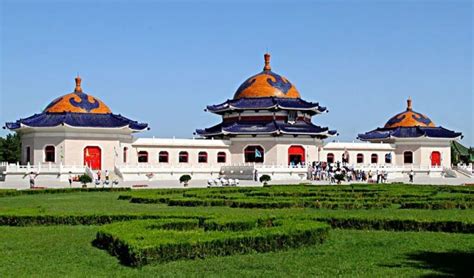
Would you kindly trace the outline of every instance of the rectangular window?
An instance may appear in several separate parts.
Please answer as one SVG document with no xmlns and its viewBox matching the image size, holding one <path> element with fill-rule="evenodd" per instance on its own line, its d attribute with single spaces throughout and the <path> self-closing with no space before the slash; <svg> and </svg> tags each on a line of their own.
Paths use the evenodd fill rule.
<svg viewBox="0 0 474 278">
<path fill-rule="evenodd" d="M 288 114 L 288 123 L 295 123 L 297 119 L 297 112 L 295 111 L 289 111 Z"/>
<path fill-rule="evenodd" d="M 169 161 L 169 156 L 168 152 L 164 151 L 160 151 L 162 152 L 159 152 L 159 163 L 168 163 Z"/>
</svg>

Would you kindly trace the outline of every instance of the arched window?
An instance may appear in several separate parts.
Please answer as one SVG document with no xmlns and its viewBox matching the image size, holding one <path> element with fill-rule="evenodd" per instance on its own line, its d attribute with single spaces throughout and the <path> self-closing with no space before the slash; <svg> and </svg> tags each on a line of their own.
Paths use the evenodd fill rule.
<svg viewBox="0 0 474 278">
<path fill-rule="evenodd" d="M 378 155 L 376 154 L 372 154 L 371 157 L 371 163 L 373 164 L 377 164 L 378 162 Z"/>
<path fill-rule="evenodd" d="M 304 147 L 297 145 L 293 145 L 289 147 L 288 152 L 288 165 L 301 165 L 305 163 L 305 151 Z"/>
<path fill-rule="evenodd" d="M 348 151 L 345 151 L 342 155 L 342 162 L 345 163 L 349 163 L 349 155 Z"/>
<path fill-rule="evenodd" d="M 189 157 L 188 152 L 184 151 L 181 151 L 179 154 L 179 163 L 188 163 Z"/>
<path fill-rule="evenodd" d="M 201 163 L 207 163 L 208 159 L 208 155 L 207 152 L 199 152 L 198 155 L 198 162 Z"/>
<path fill-rule="evenodd" d="M 127 157 L 128 147 L 124 147 L 123 150 L 123 163 L 127 163 Z"/>
<path fill-rule="evenodd" d="M 408 151 L 404 152 L 404 163 L 407 164 L 412 164 L 413 162 L 413 155 L 412 151 Z"/>
<path fill-rule="evenodd" d="M 167 151 L 161 151 L 160 150 L 158 159 L 159 163 L 168 163 L 169 161 L 169 155 Z"/>
<path fill-rule="evenodd" d="M 46 146 L 45 149 L 45 162 L 55 162 L 55 147 L 53 146 Z"/>
<path fill-rule="evenodd" d="M 327 163 L 334 163 L 334 154 L 332 153 L 328 153 L 327 156 Z"/>
<path fill-rule="evenodd" d="M 141 163 L 148 163 L 148 152 L 146 151 L 139 151 L 138 154 L 138 162 Z"/>
<path fill-rule="evenodd" d="M 255 146 L 247 146 L 244 151 L 245 162 L 249 162 L 262 163 L 264 162 L 264 148 L 258 145 L 253 145 Z"/>
<path fill-rule="evenodd" d="M 392 155 L 391 153 L 387 153 L 386 155 L 385 153 L 385 163 L 387 164 L 391 164 L 392 160 Z"/>
<path fill-rule="evenodd" d="M 218 152 L 217 157 L 217 162 L 220 163 L 226 163 L 226 153 L 224 152 Z"/>
<path fill-rule="evenodd" d="M 356 160 L 358 164 L 364 163 L 364 155 L 362 153 L 359 153 L 358 155 L 357 153 Z"/>
<path fill-rule="evenodd" d="M 31 150 L 30 146 L 27 146 L 26 149 L 26 163 L 32 162 L 31 161 Z"/>
</svg>

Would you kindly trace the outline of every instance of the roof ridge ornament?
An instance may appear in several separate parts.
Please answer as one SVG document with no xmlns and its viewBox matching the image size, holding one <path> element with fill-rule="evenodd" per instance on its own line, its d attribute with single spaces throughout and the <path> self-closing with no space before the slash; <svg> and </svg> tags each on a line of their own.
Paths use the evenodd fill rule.
<svg viewBox="0 0 474 278">
<path fill-rule="evenodd" d="M 271 56 L 268 52 L 264 54 L 264 57 L 265 65 L 263 70 L 266 71 L 271 71 L 270 60 Z"/>
<path fill-rule="evenodd" d="M 82 89 L 81 84 L 82 80 L 80 76 L 79 77 L 79 73 L 75 79 L 75 82 L 76 84 L 74 92 L 77 92 L 82 93 Z"/>
<path fill-rule="evenodd" d="M 407 100 L 407 111 L 412 111 L 412 100 L 410 96 Z"/>
</svg>

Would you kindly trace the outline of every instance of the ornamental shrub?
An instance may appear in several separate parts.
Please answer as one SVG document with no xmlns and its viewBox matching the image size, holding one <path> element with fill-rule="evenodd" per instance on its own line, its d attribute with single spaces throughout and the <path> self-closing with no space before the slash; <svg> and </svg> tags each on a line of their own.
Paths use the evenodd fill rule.
<svg viewBox="0 0 474 278">
<path fill-rule="evenodd" d="M 270 180 L 271 182 L 271 177 L 268 175 L 265 174 L 263 175 L 259 178 L 259 181 L 263 183 L 265 185 L 267 185 Z"/>
<path fill-rule="evenodd" d="M 340 174 L 335 174 L 334 177 L 336 180 L 339 185 L 343 179 L 344 181 L 345 175 L 342 173 L 338 173 Z"/>
<path fill-rule="evenodd" d="M 89 176 L 85 174 L 84 174 L 79 177 L 79 181 L 82 183 L 83 187 L 85 187 L 88 185 L 86 184 L 92 182 L 92 178 Z"/>
<path fill-rule="evenodd" d="M 189 181 L 192 179 L 190 175 L 186 174 L 184 175 L 182 175 L 179 179 L 180 183 L 184 183 L 185 186 L 187 186 Z"/>
</svg>

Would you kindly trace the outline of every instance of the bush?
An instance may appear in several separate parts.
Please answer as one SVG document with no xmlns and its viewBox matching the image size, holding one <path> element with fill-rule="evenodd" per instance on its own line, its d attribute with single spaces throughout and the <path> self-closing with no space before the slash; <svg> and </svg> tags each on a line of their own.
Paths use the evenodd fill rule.
<svg viewBox="0 0 474 278">
<path fill-rule="evenodd" d="M 338 184 L 340 184 L 342 180 L 343 181 L 345 178 L 345 174 L 341 173 L 337 174 L 335 174 L 334 177 Z"/>
<path fill-rule="evenodd" d="M 79 180 L 82 184 L 84 188 L 85 187 L 88 185 L 86 184 L 92 182 L 92 178 L 89 176 L 85 174 L 84 174 L 80 176 L 79 175 Z"/>
<path fill-rule="evenodd" d="M 189 181 L 192 179 L 190 175 L 184 174 L 186 175 L 182 175 L 179 179 L 180 183 L 184 183 L 185 186 L 187 186 Z"/>
<path fill-rule="evenodd" d="M 259 181 L 265 185 L 267 185 L 270 180 L 271 182 L 271 177 L 268 175 L 265 174 L 263 175 L 259 178 Z"/>
</svg>

